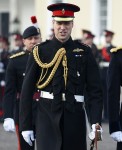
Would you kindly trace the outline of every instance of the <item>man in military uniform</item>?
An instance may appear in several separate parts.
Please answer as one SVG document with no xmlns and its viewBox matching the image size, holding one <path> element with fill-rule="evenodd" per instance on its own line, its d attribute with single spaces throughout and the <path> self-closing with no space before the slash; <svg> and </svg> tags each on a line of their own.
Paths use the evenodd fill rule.
<svg viewBox="0 0 122 150">
<path fill-rule="evenodd" d="M 108 98 L 108 102 L 109 126 L 109 131 L 111 136 L 114 141 L 117 141 L 117 150 L 122 150 L 122 106 L 120 98 L 121 91 L 120 91 L 122 84 L 122 47 L 118 47 L 120 48 L 115 48 L 111 49 L 112 55 L 111 61 L 109 66 L 107 80 Z"/>
<path fill-rule="evenodd" d="M 5 86 L 5 74 L 8 63 L 8 59 L 10 54 L 9 49 L 9 41 L 7 37 L 1 37 L 0 40 L 0 122 L 3 122 L 3 98 Z"/>
<path fill-rule="evenodd" d="M 23 43 L 23 39 L 21 34 L 17 33 L 18 34 L 15 34 L 12 36 L 14 41 L 14 47 L 12 51 L 11 50 L 11 55 L 15 54 L 15 53 L 23 51 L 23 45 L 24 47 Z"/>
<path fill-rule="evenodd" d="M 84 38 L 84 43 L 89 46 L 91 47 L 92 51 L 93 54 L 95 58 L 97 63 L 99 64 L 100 58 L 99 50 L 98 49 L 95 43 L 94 42 L 95 35 L 92 33 L 91 32 L 87 33 L 87 34 Z"/>
<path fill-rule="evenodd" d="M 86 150 L 86 124 L 84 108 L 84 92 L 85 86 L 88 93 L 89 102 L 91 106 L 90 109 L 90 119 L 93 131 L 93 133 L 97 122 L 98 123 L 101 124 L 102 108 L 102 93 L 99 72 L 98 67 L 91 51 L 90 47 L 72 40 L 71 35 L 73 24 L 74 12 L 77 12 L 81 9 L 77 6 L 72 4 L 66 3 L 59 3 L 48 6 L 48 10 L 53 11 L 53 24 L 55 36 L 49 41 L 34 47 L 33 52 L 30 56 L 27 67 L 26 73 L 23 84 L 20 105 L 20 129 L 22 132 L 23 137 L 28 144 L 32 146 L 33 137 L 32 120 L 31 116 L 32 112 L 31 106 L 32 102 L 32 97 L 34 90 L 36 86 L 40 91 L 40 95 L 41 99 L 38 103 L 38 108 L 36 124 L 36 134 L 37 150 Z"/>
<path fill-rule="evenodd" d="M 103 46 L 103 48 L 101 50 L 101 62 L 99 63 L 100 65 L 101 78 L 102 82 L 103 90 L 103 101 L 104 107 L 103 116 L 103 120 L 104 122 L 108 122 L 108 116 L 107 101 L 107 86 L 106 82 L 107 72 L 109 66 L 110 58 L 111 60 L 111 55 L 110 50 L 115 47 L 112 43 L 113 38 L 114 34 L 114 32 L 109 30 L 104 30 L 105 42 L 105 46 Z"/>
<path fill-rule="evenodd" d="M 32 49 L 34 45 L 41 42 L 41 38 L 40 33 L 36 27 L 32 26 L 26 28 L 23 33 L 23 42 L 26 48 L 26 50 L 15 54 L 10 57 L 9 62 L 6 73 L 6 82 L 4 100 L 4 122 L 3 126 L 5 131 L 15 131 L 15 126 L 18 139 L 18 150 L 33 150 L 34 148 L 34 144 L 32 147 L 27 144 L 24 140 L 20 132 L 19 131 L 19 104 L 20 100 L 21 92 L 22 85 L 25 74 L 25 71 L 28 58 Z M 33 110 L 36 109 L 36 94 L 38 93 L 35 93 L 33 97 Z"/>
<path fill-rule="evenodd" d="M 81 30 L 82 36 L 81 42 L 84 43 L 85 40 L 90 33 L 91 35 L 91 31 L 90 31 L 86 29 L 83 29 Z"/>
<path fill-rule="evenodd" d="M 84 43 L 85 39 L 86 39 L 87 35 L 91 33 L 91 31 L 84 29 L 81 30 L 82 38 L 80 39 L 81 38 L 77 39 L 73 40 L 75 41 L 79 41 L 78 42 Z"/>
</svg>

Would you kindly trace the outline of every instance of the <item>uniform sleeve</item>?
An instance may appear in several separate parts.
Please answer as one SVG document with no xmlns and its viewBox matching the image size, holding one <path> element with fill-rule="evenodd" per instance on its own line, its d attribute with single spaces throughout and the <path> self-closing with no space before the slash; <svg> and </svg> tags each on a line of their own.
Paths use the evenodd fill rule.
<svg viewBox="0 0 122 150">
<path fill-rule="evenodd" d="M 111 60 L 108 71 L 107 82 L 108 98 L 108 105 L 109 121 L 109 127 L 110 133 L 117 131 L 120 131 L 120 123 L 119 119 L 120 105 L 120 89 L 121 77 L 120 66 L 118 60 L 116 56 L 116 54 L 114 54 Z"/>
<path fill-rule="evenodd" d="M 16 75 L 15 71 L 16 72 L 15 70 L 14 63 L 12 59 L 10 59 L 8 64 L 5 77 L 5 81 L 6 85 L 5 86 L 5 90 L 3 102 L 4 114 L 4 118 L 13 118 L 14 107 L 14 103 L 16 92 Z"/>
<path fill-rule="evenodd" d="M 102 89 L 100 77 L 99 70 L 97 64 L 93 55 L 90 49 L 89 50 L 87 54 L 88 58 L 87 56 L 87 61 L 86 78 L 86 89 L 88 104 L 90 109 L 89 112 L 90 116 L 90 120 L 91 124 L 100 123 L 101 123 L 102 115 L 103 102 L 102 95 Z"/>
<path fill-rule="evenodd" d="M 27 65 L 26 69 L 25 76 L 23 83 L 21 95 L 20 104 L 20 112 L 19 117 L 20 127 L 20 131 L 30 130 L 34 129 L 32 127 L 32 108 L 33 94 L 35 90 L 36 83 L 39 78 L 39 69 L 40 69 L 34 59 L 32 54 L 30 54 Z"/>
</svg>

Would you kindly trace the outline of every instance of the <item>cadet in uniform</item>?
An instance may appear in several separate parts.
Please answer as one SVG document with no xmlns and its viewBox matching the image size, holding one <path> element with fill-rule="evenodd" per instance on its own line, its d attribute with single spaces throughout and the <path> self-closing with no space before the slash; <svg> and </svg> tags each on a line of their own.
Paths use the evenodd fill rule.
<svg viewBox="0 0 122 150">
<path fill-rule="evenodd" d="M 31 107 L 32 103 L 32 96 L 36 85 L 40 91 L 41 100 L 39 100 L 38 105 L 36 125 L 36 134 L 37 150 L 86 150 L 86 126 L 85 113 L 83 107 L 84 103 L 84 90 L 86 86 L 88 94 L 90 106 L 90 119 L 93 129 L 96 123 L 101 123 L 102 109 L 102 92 L 98 67 L 91 51 L 90 47 L 87 46 L 78 42 L 74 42 L 70 36 L 72 31 L 73 25 L 74 12 L 77 12 L 81 9 L 77 6 L 72 4 L 66 3 L 59 3 L 48 6 L 48 10 L 53 11 L 53 24 L 55 36 L 54 35 L 53 39 L 46 42 L 41 45 L 35 46 L 29 58 L 26 73 L 23 84 L 20 105 L 20 129 L 22 132 L 23 137 L 28 144 L 32 145 L 33 136 L 32 121 L 32 116 L 31 118 L 32 111 Z"/>
<path fill-rule="evenodd" d="M 0 40 L 0 122 L 3 122 L 3 98 L 5 86 L 5 74 L 8 63 L 8 59 L 10 54 L 9 51 L 9 41 L 7 37 L 1 37 Z"/>
<path fill-rule="evenodd" d="M 120 48 L 115 48 L 111 49 L 112 55 L 111 61 L 109 66 L 107 79 L 108 95 L 108 102 L 109 126 L 109 131 L 112 138 L 116 141 L 117 141 L 117 150 L 122 150 L 122 106 L 121 102 L 120 97 L 121 92 L 120 89 L 122 85 L 122 47 L 118 47 Z"/>
<path fill-rule="evenodd" d="M 95 58 L 97 63 L 99 64 L 100 57 L 99 52 L 99 51 L 93 40 L 94 40 L 95 35 L 90 32 L 88 33 L 87 34 L 84 39 L 84 42 L 85 44 L 90 46 L 92 50 L 92 52 Z"/>
<path fill-rule="evenodd" d="M 91 35 L 91 31 L 84 29 L 81 30 L 82 34 L 82 38 L 81 41 L 83 44 L 85 40 L 90 33 Z"/>
<path fill-rule="evenodd" d="M 25 74 L 25 71 L 28 58 L 32 49 L 34 45 L 41 42 L 40 32 L 39 31 L 36 27 L 32 26 L 31 26 L 27 28 L 26 28 L 23 33 L 23 42 L 26 48 L 26 50 L 15 54 L 10 57 L 9 62 L 7 69 L 6 76 L 6 82 L 4 100 L 4 122 L 3 126 L 5 131 L 14 131 L 15 129 L 15 124 L 16 126 L 16 131 L 18 139 L 18 150 L 33 150 L 34 148 L 34 144 L 33 147 L 29 146 L 24 140 L 21 134 L 18 130 L 19 126 L 19 104 L 20 100 L 21 92 L 22 85 Z M 38 93 L 35 93 L 33 97 L 34 101 L 33 99 L 33 109 L 37 109 L 35 108 L 36 106 L 36 94 Z M 15 106 L 15 110 L 14 108 Z"/>
<path fill-rule="evenodd" d="M 13 37 L 14 43 L 14 47 L 12 51 L 11 50 L 11 55 L 16 53 L 19 52 L 23 51 L 23 45 L 24 47 L 23 43 L 23 39 L 21 34 L 15 34 L 11 37 Z"/>
<path fill-rule="evenodd" d="M 110 58 L 111 60 L 111 55 L 110 50 L 115 47 L 112 43 L 113 38 L 114 34 L 115 33 L 109 30 L 104 30 L 105 42 L 105 46 L 103 46 L 103 48 L 101 50 L 101 62 L 99 63 L 100 65 L 101 78 L 102 82 L 103 90 L 103 101 L 104 107 L 103 111 L 104 109 L 103 114 L 103 120 L 104 122 L 108 122 L 108 111 L 107 106 L 108 108 L 107 103 L 107 83 L 106 85 L 107 71 L 109 66 Z"/>
</svg>

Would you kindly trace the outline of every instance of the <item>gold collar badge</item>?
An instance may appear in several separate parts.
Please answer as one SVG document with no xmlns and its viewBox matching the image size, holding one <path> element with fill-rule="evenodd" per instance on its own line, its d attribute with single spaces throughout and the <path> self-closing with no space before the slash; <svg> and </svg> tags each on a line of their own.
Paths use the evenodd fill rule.
<svg viewBox="0 0 122 150">
<path fill-rule="evenodd" d="M 62 9 L 62 14 L 65 14 L 65 9 Z"/>
<path fill-rule="evenodd" d="M 37 27 L 37 32 L 40 33 L 40 29 L 38 28 Z"/>
</svg>

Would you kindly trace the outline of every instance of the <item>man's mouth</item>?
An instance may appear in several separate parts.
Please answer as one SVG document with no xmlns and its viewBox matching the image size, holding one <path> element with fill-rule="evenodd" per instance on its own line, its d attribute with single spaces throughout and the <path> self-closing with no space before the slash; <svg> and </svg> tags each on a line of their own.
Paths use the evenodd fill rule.
<svg viewBox="0 0 122 150">
<path fill-rule="evenodd" d="M 61 36 L 65 36 L 66 34 L 66 32 L 60 32 Z"/>
</svg>

